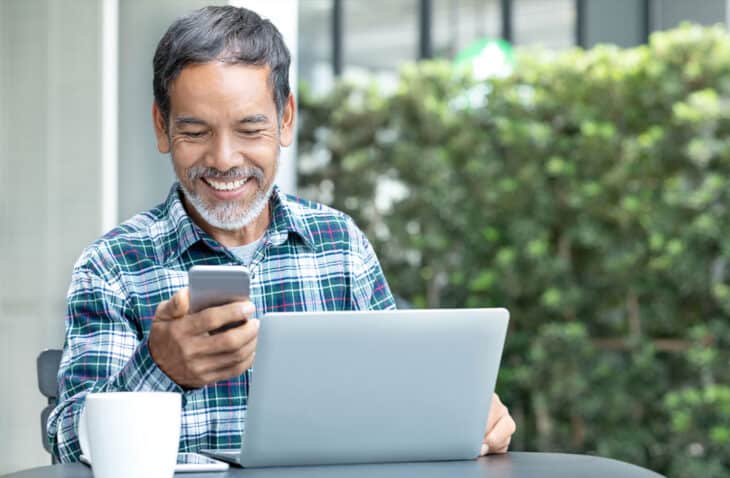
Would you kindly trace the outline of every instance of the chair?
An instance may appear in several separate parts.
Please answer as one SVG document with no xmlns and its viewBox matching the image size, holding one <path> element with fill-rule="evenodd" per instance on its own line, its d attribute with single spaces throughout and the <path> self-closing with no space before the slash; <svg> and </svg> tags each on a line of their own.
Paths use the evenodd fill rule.
<svg viewBox="0 0 730 478">
<path fill-rule="evenodd" d="M 47 406 L 42 410 L 40 418 L 41 424 L 41 438 L 44 449 L 52 455 L 52 464 L 56 464 L 57 460 L 53 455 L 47 439 L 47 420 L 49 415 L 57 403 L 58 399 L 58 389 L 57 376 L 62 354 L 62 350 L 54 349 L 46 349 L 39 354 L 37 358 L 37 372 L 38 386 L 40 391 L 48 400 Z"/>
</svg>

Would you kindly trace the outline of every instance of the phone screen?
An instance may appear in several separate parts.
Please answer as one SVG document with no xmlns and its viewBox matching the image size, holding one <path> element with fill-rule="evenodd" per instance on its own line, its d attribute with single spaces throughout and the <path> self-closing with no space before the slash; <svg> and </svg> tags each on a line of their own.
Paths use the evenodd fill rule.
<svg viewBox="0 0 730 478">
<path fill-rule="evenodd" d="M 202 266 L 198 265 L 191 268 L 188 272 L 190 292 L 190 308 L 193 313 L 211 307 L 223 305 L 233 302 L 249 299 L 250 283 L 248 268 L 241 266 Z"/>
<path fill-rule="evenodd" d="M 248 269 L 242 266 L 230 266 L 220 265 L 218 266 L 194 266 L 189 270 L 190 304 L 190 311 L 197 312 L 207 308 L 249 299 L 250 283 Z M 223 332 L 231 328 L 244 324 L 246 320 L 226 324 L 210 333 L 214 334 Z"/>
</svg>

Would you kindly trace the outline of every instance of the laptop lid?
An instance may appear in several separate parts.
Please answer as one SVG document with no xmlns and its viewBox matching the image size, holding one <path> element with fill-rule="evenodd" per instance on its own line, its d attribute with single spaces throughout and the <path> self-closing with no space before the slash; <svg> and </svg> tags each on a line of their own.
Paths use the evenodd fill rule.
<svg viewBox="0 0 730 478">
<path fill-rule="evenodd" d="M 499 367 L 509 316 L 507 309 L 441 309 L 435 310 L 281 313 L 266 314 L 261 320 L 240 460 L 245 467 L 322 464 L 471 459 L 478 456 Z"/>
</svg>

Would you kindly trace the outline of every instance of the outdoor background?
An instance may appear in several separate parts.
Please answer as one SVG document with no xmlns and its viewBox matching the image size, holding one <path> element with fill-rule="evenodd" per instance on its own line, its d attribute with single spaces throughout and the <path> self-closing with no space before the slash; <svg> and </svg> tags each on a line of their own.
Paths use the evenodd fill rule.
<svg viewBox="0 0 730 478">
<path fill-rule="evenodd" d="M 353 216 L 374 244 L 392 288 L 405 307 L 508 307 L 513 315 L 497 389 L 518 423 L 513 450 L 588 452 L 645 466 L 671 477 L 727 477 L 730 473 L 730 248 L 728 220 L 730 210 L 730 39 L 727 32 L 728 3 L 724 0 L 312 0 L 228 1 L 257 9 L 278 24 L 294 54 L 292 81 L 299 94 L 299 145 L 287 150 L 280 181 L 286 190 L 331 204 Z M 51 462 L 41 445 L 39 415 L 44 403 L 35 383 L 35 357 L 41 349 L 62 347 L 64 300 L 72 265 L 82 248 L 116 223 L 163 200 L 173 178 L 168 159 L 156 153 L 150 120 L 152 51 L 164 30 L 175 17 L 209 3 L 199 0 L 0 0 L 0 285 L 0 380 L 7 388 L 0 398 L 0 474 Z M 475 47 L 497 38 L 485 52 Z"/>
</svg>

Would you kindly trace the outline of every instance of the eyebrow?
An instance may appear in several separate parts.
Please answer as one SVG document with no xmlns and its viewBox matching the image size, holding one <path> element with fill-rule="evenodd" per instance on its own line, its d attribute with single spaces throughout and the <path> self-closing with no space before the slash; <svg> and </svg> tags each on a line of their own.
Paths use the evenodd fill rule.
<svg viewBox="0 0 730 478">
<path fill-rule="evenodd" d="M 195 117 L 189 116 L 180 116 L 175 119 L 175 124 L 178 126 L 192 125 L 201 126 L 207 126 L 207 122 L 201 119 Z M 263 114 L 254 114 L 256 115 L 246 116 L 239 120 L 238 124 L 254 124 L 267 123 L 269 120 L 267 116 Z"/>
<path fill-rule="evenodd" d="M 257 115 L 253 115 L 242 118 L 239 122 L 239 124 L 265 123 L 269 121 L 267 116 L 263 114 L 255 114 Z"/>
<path fill-rule="evenodd" d="M 203 120 L 198 118 L 187 116 L 182 116 L 175 119 L 175 123 L 177 126 L 192 125 L 201 125 L 205 126 L 208 124 Z"/>
</svg>

